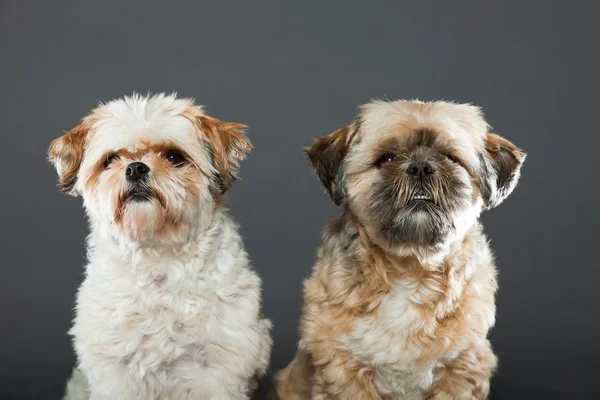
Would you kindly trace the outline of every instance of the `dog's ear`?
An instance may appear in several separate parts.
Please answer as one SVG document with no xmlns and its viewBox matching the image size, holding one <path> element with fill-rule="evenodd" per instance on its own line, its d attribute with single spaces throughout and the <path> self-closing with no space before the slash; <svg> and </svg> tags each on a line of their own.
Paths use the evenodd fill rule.
<svg viewBox="0 0 600 400">
<path fill-rule="evenodd" d="M 489 209 L 497 206 L 513 191 L 519 179 L 521 167 L 527 155 L 509 141 L 493 133 L 488 133 L 485 139 L 485 154 L 483 155 L 484 173 L 482 193 L 486 208 Z"/>
<path fill-rule="evenodd" d="M 226 122 L 207 116 L 199 116 L 198 119 L 202 130 L 206 137 L 211 154 L 212 160 L 216 173 L 216 188 L 217 194 L 223 194 L 231 186 L 234 181 L 238 179 L 238 174 L 240 161 L 243 160 L 252 148 L 251 143 L 243 130 L 247 127 L 241 123 Z"/>
<path fill-rule="evenodd" d="M 62 136 L 54 140 L 51 144 L 48 151 L 48 159 L 55 167 L 59 176 L 59 186 L 62 191 L 73 196 L 78 196 L 75 186 L 78 172 L 83 158 L 85 143 L 89 130 L 84 124 L 80 124 L 72 129 Z"/>
<path fill-rule="evenodd" d="M 308 158 L 310 165 L 325 187 L 330 196 L 336 205 L 340 205 L 345 199 L 346 195 L 346 191 L 343 179 L 343 162 L 349 150 L 349 142 L 350 126 L 345 126 L 322 138 L 316 139 L 312 146 L 304 151 Z"/>
</svg>

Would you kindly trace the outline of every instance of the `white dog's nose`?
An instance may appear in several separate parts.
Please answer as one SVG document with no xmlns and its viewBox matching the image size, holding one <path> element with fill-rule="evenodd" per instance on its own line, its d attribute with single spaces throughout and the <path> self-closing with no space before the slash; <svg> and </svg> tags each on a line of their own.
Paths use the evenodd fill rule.
<svg viewBox="0 0 600 400">
<path fill-rule="evenodd" d="M 135 162 L 128 165 L 125 172 L 126 179 L 130 181 L 137 181 L 145 179 L 150 169 L 147 165 L 141 162 Z"/>
</svg>

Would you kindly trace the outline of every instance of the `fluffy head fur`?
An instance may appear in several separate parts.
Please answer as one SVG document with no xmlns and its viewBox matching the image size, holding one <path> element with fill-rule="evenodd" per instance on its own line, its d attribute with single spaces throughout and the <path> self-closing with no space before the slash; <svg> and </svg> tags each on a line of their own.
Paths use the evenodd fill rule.
<svg viewBox="0 0 600 400">
<path fill-rule="evenodd" d="M 311 165 L 336 204 L 345 204 L 364 226 L 377 244 L 404 254 L 437 252 L 462 236 L 476 220 L 482 210 L 497 206 L 510 194 L 518 180 L 520 167 L 525 158 L 524 154 L 508 141 L 488 131 L 488 126 L 478 107 L 444 102 L 396 101 L 392 102 L 376 101 L 362 107 L 354 122 L 317 141 L 307 152 Z M 432 174 L 420 177 L 410 173 L 410 169 L 420 165 L 431 169 Z"/>
<path fill-rule="evenodd" d="M 237 177 L 239 162 L 251 150 L 251 145 L 244 133 L 242 124 L 223 122 L 205 115 L 201 107 L 194 104 L 192 100 L 163 95 L 144 97 L 135 95 L 99 106 L 77 126 L 53 142 L 49 150 L 49 158 L 59 172 L 59 184 L 62 190 L 73 195 L 82 195 L 86 209 L 94 228 L 105 230 L 107 234 L 128 242 L 149 242 L 172 241 L 184 243 L 207 227 L 214 209 L 220 197 Z M 126 175 L 127 167 L 134 162 L 142 162 L 150 169 L 145 181 L 128 181 Z"/>
<path fill-rule="evenodd" d="M 268 364 L 271 345 L 270 322 L 262 318 L 260 310 L 260 278 L 252 271 L 236 226 L 222 207 L 223 195 L 238 175 L 239 163 L 252 147 L 240 124 L 224 122 L 208 116 L 191 100 L 162 95 L 147 97 L 135 95 L 100 105 L 77 126 L 51 143 L 48 155 L 58 172 L 60 189 L 70 194 L 82 196 L 91 227 L 88 243 L 88 262 L 85 279 L 77 295 L 77 314 L 71 332 L 78 357 L 78 368 L 67 388 L 67 399 L 148 399 L 152 398 L 187 399 L 221 398 L 246 399 L 250 396 L 257 376 L 264 374 Z"/>
<path fill-rule="evenodd" d="M 365 400 L 486 398 L 496 359 L 485 336 L 494 322 L 495 308 L 496 274 L 490 250 L 477 220 L 482 210 L 497 206 L 510 194 L 516 184 L 525 155 L 507 140 L 488 132 L 488 125 L 477 107 L 444 102 L 396 101 L 376 101 L 362 107 L 354 122 L 317 141 L 306 151 L 311 165 L 335 203 L 343 206 L 343 211 L 326 226 L 313 273 L 304 286 L 305 305 L 301 325 L 301 339 L 298 353 L 292 363 L 275 377 L 275 396 L 281 399 L 348 399 Z"/>
</svg>

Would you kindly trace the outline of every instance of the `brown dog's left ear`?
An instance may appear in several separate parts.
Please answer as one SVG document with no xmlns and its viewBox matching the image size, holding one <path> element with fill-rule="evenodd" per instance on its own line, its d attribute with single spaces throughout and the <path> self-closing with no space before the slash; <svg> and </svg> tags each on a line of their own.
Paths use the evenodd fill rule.
<svg viewBox="0 0 600 400">
<path fill-rule="evenodd" d="M 199 116 L 198 120 L 203 131 L 206 136 L 211 152 L 213 164 L 216 171 L 216 177 L 217 194 L 223 194 L 232 184 L 237 179 L 241 160 L 243 160 L 252 148 L 251 143 L 243 130 L 247 127 L 241 123 L 225 122 L 211 117 L 203 116 Z"/>
<path fill-rule="evenodd" d="M 349 145 L 348 141 L 350 130 L 350 126 L 346 126 L 322 138 L 317 139 L 311 147 L 305 150 L 307 156 L 309 160 L 310 165 L 325 187 L 330 196 L 336 205 L 340 205 L 344 200 L 346 196 L 346 191 L 343 180 L 343 162 L 349 150 Z"/>
<path fill-rule="evenodd" d="M 85 143 L 89 130 L 84 124 L 80 124 L 62 136 L 54 140 L 51 144 L 48 151 L 48 159 L 55 167 L 59 176 L 59 186 L 62 191 L 73 196 L 79 195 L 74 189 L 80 165 L 83 158 Z"/>
<path fill-rule="evenodd" d="M 517 148 L 514 144 L 498 135 L 491 133 L 486 135 L 485 144 L 484 168 L 486 169 L 483 185 L 482 193 L 487 209 L 495 207 L 501 203 L 514 189 L 520 177 L 520 169 L 527 155 Z"/>
</svg>

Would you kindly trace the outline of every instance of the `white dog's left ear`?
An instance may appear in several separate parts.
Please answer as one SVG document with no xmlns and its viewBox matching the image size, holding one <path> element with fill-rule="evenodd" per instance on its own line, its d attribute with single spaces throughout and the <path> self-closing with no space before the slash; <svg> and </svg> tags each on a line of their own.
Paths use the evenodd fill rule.
<svg viewBox="0 0 600 400">
<path fill-rule="evenodd" d="M 89 130 L 84 124 L 80 124 L 62 136 L 54 140 L 51 144 L 48 151 L 48 159 L 55 167 L 59 176 L 59 186 L 62 191 L 73 196 L 77 196 L 78 194 L 75 189 L 75 185 L 80 165 L 84 154 L 85 140 Z"/>
<path fill-rule="evenodd" d="M 216 182 L 218 194 L 223 194 L 232 184 L 238 177 L 240 163 L 252 149 L 252 144 L 243 130 L 247 127 L 243 124 L 232 122 L 225 122 L 212 117 L 200 116 L 198 118 L 203 132 L 206 136 L 208 146 L 210 147 L 213 164 L 216 171 Z"/>
<path fill-rule="evenodd" d="M 485 144 L 485 153 L 483 162 L 485 171 L 483 180 L 482 195 L 487 209 L 495 207 L 501 203 L 504 199 L 510 195 L 519 180 L 521 167 L 527 155 L 517 148 L 514 144 L 498 135 L 490 133 L 486 135 Z"/>
</svg>

